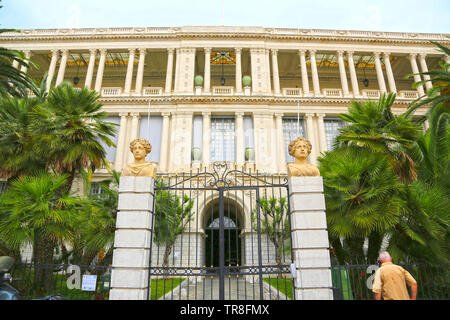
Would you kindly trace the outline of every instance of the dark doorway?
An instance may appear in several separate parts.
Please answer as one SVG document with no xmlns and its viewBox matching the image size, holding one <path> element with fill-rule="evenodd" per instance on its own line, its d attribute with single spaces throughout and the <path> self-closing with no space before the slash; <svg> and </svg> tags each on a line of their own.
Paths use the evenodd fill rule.
<svg viewBox="0 0 450 320">
<path fill-rule="evenodd" d="M 224 248 L 225 266 L 237 266 L 241 265 L 241 239 L 239 236 L 240 229 L 234 214 L 224 217 Z M 219 221 L 218 214 L 213 214 L 209 220 L 205 231 L 207 236 L 205 246 L 205 265 L 212 270 L 216 270 L 219 265 Z"/>
</svg>

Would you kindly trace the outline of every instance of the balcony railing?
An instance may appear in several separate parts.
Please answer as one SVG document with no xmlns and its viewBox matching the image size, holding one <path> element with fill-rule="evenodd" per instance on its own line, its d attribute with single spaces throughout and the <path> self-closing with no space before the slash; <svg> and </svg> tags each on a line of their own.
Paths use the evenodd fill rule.
<svg viewBox="0 0 450 320">
<path fill-rule="evenodd" d="M 105 87 L 101 89 L 101 95 L 105 97 L 120 96 L 122 93 L 122 88 L 120 87 Z"/>
<path fill-rule="evenodd" d="M 417 91 L 416 91 L 403 90 L 398 92 L 398 96 L 399 98 L 408 99 L 415 99 L 419 98 L 419 95 Z"/>
<path fill-rule="evenodd" d="M 364 98 L 377 99 L 379 98 L 381 94 L 380 95 L 380 90 L 367 89 L 363 89 L 362 91 L 361 89 L 361 93 Z"/>
<path fill-rule="evenodd" d="M 282 91 L 282 95 L 285 96 L 302 96 L 302 89 L 300 88 L 283 88 Z"/>
<path fill-rule="evenodd" d="M 324 97 L 337 97 L 342 98 L 343 96 L 342 90 L 340 89 L 328 88 L 326 88 L 322 90 L 322 93 Z"/>
<path fill-rule="evenodd" d="M 158 96 L 163 94 L 163 88 L 161 87 L 145 87 L 144 86 L 142 95 L 145 96 Z"/>
<path fill-rule="evenodd" d="M 233 95 L 234 93 L 234 87 L 228 86 L 214 86 L 216 87 L 212 87 L 212 91 L 213 95 Z"/>
<path fill-rule="evenodd" d="M 217 96 L 232 96 L 238 94 L 233 86 L 212 86 L 210 94 Z M 141 94 L 133 93 L 130 95 L 139 96 L 160 96 L 164 94 L 164 89 L 161 87 L 144 87 Z M 346 98 L 343 93 L 343 90 L 339 88 L 323 88 L 321 97 L 334 98 Z M 103 87 L 100 94 L 104 97 L 116 97 L 124 95 L 122 87 Z M 282 96 L 287 97 L 303 97 L 305 96 L 301 88 L 282 88 Z M 414 90 L 400 90 L 397 96 L 399 99 L 412 100 L 419 98 L 418 92 Z M 376 89 L 363 89 L 361 92 L 362 98 L 369 99 L 378 99 L 381 95 L 381 91 Z M 195 95 L 206 95 L 201 87 L 196 87 Z M 245 94 L 247 95 L 251 95 L 251 91 Z M 351 91 L 349 97 L 353 96 Z"/>
</svg>

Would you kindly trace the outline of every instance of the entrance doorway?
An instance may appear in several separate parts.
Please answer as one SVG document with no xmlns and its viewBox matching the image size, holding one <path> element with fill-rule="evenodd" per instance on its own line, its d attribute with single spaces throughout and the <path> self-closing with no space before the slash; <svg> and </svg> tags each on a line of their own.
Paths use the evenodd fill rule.
<svg viewBox="0 0 450 320">
<path fill-rule="evenodd" d="M 224 228 L 224 266 L 237 266 L 241 265 L 241 241 L 239 224 L 235 214 L 229 215 L 230 216 L 225 216 L 223 220 Z M 215 267 L 219 266 L 220 262 L 220 249 L 219 245 L 220 235 L 220 222 L 219 213 L 217 212 L 211 216 L 205 229 L 206 236 L 205 251 L 205 263 L 206 267 L 216 270 Z"/>
</svg>

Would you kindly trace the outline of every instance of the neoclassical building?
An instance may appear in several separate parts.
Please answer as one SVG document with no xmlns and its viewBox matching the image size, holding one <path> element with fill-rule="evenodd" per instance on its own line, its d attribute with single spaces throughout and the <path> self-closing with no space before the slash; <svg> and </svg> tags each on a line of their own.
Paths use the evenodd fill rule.
<svg viewBox="0 0 450 320">
<path fill-rule="evenodd" d="M 286 175 L 286 162 L 292 161 L 287 150 L 288 143 L 299 135 L 309 138 L 313 146 L 310 161 L 317 165 L 317 157 L 332 147 L 332 141 L 343 124 L 336 116 L 346 111 L 351 100 L 377 99 L 382 93 L 395 92 L 397 96 L 393 111 L 399 113 L 405 110 L 413 100 L 424 94 L 431 84 L 412 89 L 413 83 L 422 79 L 419 75 L 407 78 L 408 74 L 439 68 L 439 60 L 450 60 L 429 41 L 436 41 L 448 46 L 450 42 L 448 34 L 272 28 L 256 27 L 213 27 L 187 26 L 183 27 L 106 28 L 25 30 L 0 34 L 0 46 L 21 50 L 40 67 L 26 70 L 33 78 L 42 78 L 45 72 L 58 84 L 65 80 L 72 82 L 75 87 L 86 87 L 100 93 L 104 111 L 109 114 L 109 121 L 118 124 L 118 134 L 113 138 L 118 148 L 108 148 L 107 158 L 112 168 L 120 171 L 133 158 L 128 148 L 130 141 L 137 137 L 147 138 L 154 147 L 148 159 L 157 165 L 159 176 L 206 169 L 215 161 L 228 161 L 240 167 L 267 174 Z M 97 171 L 98 180 L 108 174 L 106 168 Z M 425 110 L 421 109 L 417 114 L 424 114 Z"/>
<path fill-rule="evenodd" d="M 154 148 L 149 159 L 157 163 L 159 173 L 171 173 L 208 166 L 211 162 L 226 160 L 242 165 L 253 162 L 256 169 L 271 173 L 285 173 L 289 157 L 286 143 L 299 134 L 308 138 L 314 146 L 310 159 L 314 164 L 320 153 L 330 149 L 332 140 L 342 123 L 335 116 L 345 111 L 352 99 L 375 99 L 385 92 L 397 92 L 397 98 L 394 110 L 402 112 L 412 100 L 423 94 L 429 86 L 412 89 L 413 82 L 420 80 L 420 76 L 406 79 L 407 74 L 438 68 L 439 60 L 448 59 L 429 42 L 434 40 L 449 45 L 448 35 L 444 34 L 270 28 L 254 27 L 188 27 L 164 28 L 111 28 L 23 30 L 19 33 L 2 33 L 0 39 L 2 46 L 22 51 L 38 65 L 40 69 L 25 70 L 34 78 L 42 78 L 45 72 L 59 84 L 64 80 L 72 82 L 75 87 L 87 87 L 100 93 L 104 109 L 110 116 L 110 121 L 120 125 L 115 141 L 118 148 L 108 150 L 108 159 L 114 169 L 121 170 L 131 158 L 131 154 L 127 150 L 130 141 L 138 136 L 149 138 Z M 246 155 L 245 148 L 253 148 Z"/>
</svg>

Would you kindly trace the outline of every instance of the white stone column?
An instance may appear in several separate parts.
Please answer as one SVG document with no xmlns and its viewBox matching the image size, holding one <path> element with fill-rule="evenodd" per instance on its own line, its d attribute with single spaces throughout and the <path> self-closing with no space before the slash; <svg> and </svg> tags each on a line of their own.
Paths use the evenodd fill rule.
<svg viewBox="0 0 450 320">
<path fill-rule="evenodd" d="M 134 59 L 135 51 L 137 49 L 131 48 L 129 50 L 129 55 L 128 60 L 127 69 L 124 87 L 124 94 L 130 94 L 131 90 L 132 80 L 134 63 Z"/>
<path fill-rule="evenodd" d="M 319 137 L 319 141 L 320 147 L 317 149 L 321 152 L 320 153 L 327 151 L 326 133 L 325 129 L 324 120 L 325 114 L 321 113 L 317 113 L 316 115 L 318 118 L 318 125 Z"/>
<path fill-rule="evenodd" d="M 144 72 L 145 59 L 146 53 L 146 49 L 144 48 L 140 48 L 139 51 L 139 61 L 138 66 L 136 79 L 135 94 L 137 95 L 141 95 L 142 93 L 142 88 Z"/>
<path fill-rule="evenodd" d="M 236 144 L 236 162 L 239 167 L 243 166 L 245 161 L 245 157 L 244 138 L 244 130 L 243 119 L 244 113 L 242 112 L 236 112 L 235 114 L 236 128 L 235 126 Z"/>
<path fill-rule="evenodd" d="M 252 94 L 266 94 L 266 95 L 270 93 L 270 67 L 267 50 L 263 48 L 250 48 L 251 64 L 252 90 Z"/>
<path fill-rule="evenodd" d="M 412 72 L 414 75 L 414 82 L 420 82 L 421 80 L 421 76 L 417 73 L 419 73 L 419 71 L 416 59 L 417 54 L 413 53 L 412 53 L 408 55 L 410 61 Z M 417 91 L 418 91 L 420 97 L 424 95 L 425 93 L 422 85 L 421 85 L 417 87 Z"/>
<path fill-rule="evenodd" d="M 288 182 L 289 186 L 289 192 L 291 216 L 292 248 L 296 271 L 296 276 L 294 280 L 295 300 L 333 300 L 330 256 L 329 249 L 329 243 L 325 210 L 325 198 L 323 192 L 323 181 L 322 177 L 290 177 Z"/>
<path fill-rule="evenodd" d="M 117 213 L 112 266 L 111 281 L 110 300 L 148 300 L 150 292 L 149 283 L 149 266 L 151 251 L 151 240 L 153 229 L 154 179 L 150 177 L 121 176 L 119 186 L 118 213 Z"/>
<path fill-rule="evenodd" d="M 95 91 L 98 91 L 96 92 L 101 93 L 101 91 L 103 76 L 105 65 L 107 50 L 105 49 L 99 49 L 100 52 L 100 56 L 99 63 L 96 76 L 95 87 Z"/>
<path fill-rule="evenodd" d="M 301 69 L 302 87 L 303 92 L 304 96 L 310 96 L 309 83 L 307 72 L 306 60 L 305 56 L 306 54 L 306 50 L 299 50 L 300 62 Z"/>
<path fill-rule="evenodd" d="M 359 86 L 358 83 L 353 56 L 353 52 L 352 51 L 348 51 L 347 54 L 348 66 L 349 68 L 351 81 L 353 93 L 353 97 L 355 98 L 360 96 Z"/>
<path fill-rule="evenodd" d="M 165 89 L 165 93 L 170 95 L 172 87 L 173 65 L 174 51 L 174 49 L 173 48 L 169 48 L 168 51 L 167 68 L 166 74 Z"/>
<path fill-rule="evenodd" d="M 379 88 L 382 94 L 387 92 L 387 91 L 383 74 L 382 67 L 381 68 L 380 54 L 379 52 L 375 52 L 374 54 L 375 64 L 376 71 Z"/>
<path fill-rule="evenodd" d="M 420 54 L 419 55 L 419 60 L 422 72 L 423 73 L 424 73 L 428 72 L 428 68 L 426 62 L 426 54 L 422 54 L 424 53 Z M 431 89 L 432 87 L 432 82 L 428 80 L 430 80 L 430 76 L 428 75 L 423 75 L 423 79 L 428 81 L 424 83 L 427 91 Z"/>
<path fill-rule="evenodd" d="M 90 90 L 91 88 L 93 76 L 95 65 L 96 55 L 97 49 L 91 49 L 89 50 L 90 54 L 89 62 L 87 72 L 86 74 L 85 87 L 86 88 Z"/>
<path fill-rule="evenodd" d="M 314 115 L 313 113 L 307 113 L 305 114 L 306 120 L 306 124 L 307 138 L 311 143 L 313 146 L 311 152 L 309 156 L 310 162 L 315 165 L 318 153 L 317 150 L 318 150 L 317 146 L 314 146 L 315 139 L 314 130 L 314 123 L 313 119 Z"/>
<path fill-rule="evenodd" d="M 242 93 L 242 70 L 241 57 L 241 53 L 242 49 L 240 48 L 235 48 L 236 58 L 236 62 L 235 79 L 236 89 L 236 93 Z"/>
<path fill-rule="evenodd" d="M 254 135 L 255 139 L 255 162 L 256 168 L 262 172 L 268 172 L 272 173 L 277 171 L 277 167 L 276 138 L 274 123 L 274 115 L 270 112 L 253 112 Z"/>
<path fill-rule="evenodd" d="M 128 152 L 126 144 L 125 146 L 125 141 L 127 130 L 127 120 L 128 114 L 129 113 L 125 112 L 123 113 L 119 113 L 120 118 L 120 122 L 119 133 L 116 152 L 114 165 L 114 169 L 119 172 L 122 171 L 123 167 L 123 163 L 124 155 L 129 153 Z"/>
<path fill-rule="evenodd" d="M 286 147 L 284 141 L 283 130 L 283 126 L 282 121 L 283 113 L 275 113 L 276 133 L 276 142 L 277 150 L 276 148 L 277 158 L 278 168 L 278 172 L 282 174 L 286 174 L 287 172 L 286 162 L 285 155 L 285 149 Z"/>
<path fill-rule="evenodd" d="M 56 81 L 55 86 L 58 86 L 64 79 L 65 72 L 68 56 L 69 52 L 67 49 L 63 49 L 65 50 L 62 50 L 62 55 L 58 72 Z"/>
<path fill-rule="evenodd" d="M 48 74 L 46 85 L 47 93 L 50 89 L 51 83 L 53 79 L 55 73 L 57 61 L 59 56 L 59 50 L 52 50 L 52 55 L 50 64 Z"/>
<path fill-rule="evenodd" d="M 140 116 L 138 112 L 137 112 L 129 114 L 132 118 L 131 119 L 131 123 L 130 134 L 128 144 L 132 142 L 134 139 L 138 138 L 139 132 L 139 124 Z M 130 151 L 128 154 L 128 163 L 130 163 L 134 161 L 134 157 L 132 153 Z"/>
<path fill-rule="evenodd" d="M 349 91 L 348 84 L 345 67 L 343 56 L 344 56 L 344 51 L 337 51 L 338 59 L 339 70 L 341 83 L 344 97 L 348 97 L 349 95 Z"/>
<path fill-rule="evenodd" d="M 160 155 L 159 170 L 162 172 L 167 172 L 168 168 L 168 164 L 169 140 L 169 136 L 170 116 L 170 112 L 163 112 L 162 115 L 163 119 L 162 130 L 161 144 Z"/>
<path fill-rule="evenodd" d="M 383 55 L 384 63 L 386 68 L 386 72 L 388 80 L 390 91 L 390 92 L 395 93 L 397 93 L 397 91 L 394 77 L 390 61 L 390 53 L 385 52 Z"/>
<path fill-rule="evenodd" d="M 209 94 L 210 92 L 211 75 L 210 70 L 210 62 L 211 48 L 204 48 L 205 56 L 204 75 L 204 93 Z"/>
<path fill-rule="evenodd" d="M 314 94 L 316 97 L 321 95 L 320 92 L 320 85 L 319 80 L 317 67 L 315 53 L 316 55 L 316 51 L 314 50 L 309 50 L 310 56 L 311 65 L 312 77 L 313 82 Z"/>
<path fill-rule="evenodd" d="M 271 49 L 272 59 L 272 65 L 273 81 L 274 93 L 275 95 L 279 95 L 281 91 L 280 90 L 280 82 L 278 64 L 278 50 L 276 49 Z"/>
<path fill-rule="evenodd" d="M 211 118 L 211 113 L 209 112 L 202 112 L 203 120 L 203 130 L 202 151 L 202 158 L 203 168 L 207 168 L 210 162 L 210 152 L 211 154 L 210 146 L 210 142 L 211 136 L 210 138 Z"/>
<path fill-rule="evenodd" d="M 26 50 L 24 51 L 25 57 L 25 58 L 29 60 L 31 58 L 32 54 L 31 50 Z M 23 66 L 22 65 L 21 70 L 23 73 L 27 73 L 28 69 L 28 67 L 27 66 Z"/>
<path fill-rule="evenodd" d="M 192 135 L 193 113 L 192 111 L 178 111 L 172 115 L 172 128 L 170 134 L 171 141 L 170 142 L 170 161 L 169 170 L 173 172 L 179 172 L 183 170 L 189 170 L 191 165 Z"/>
</svg>

